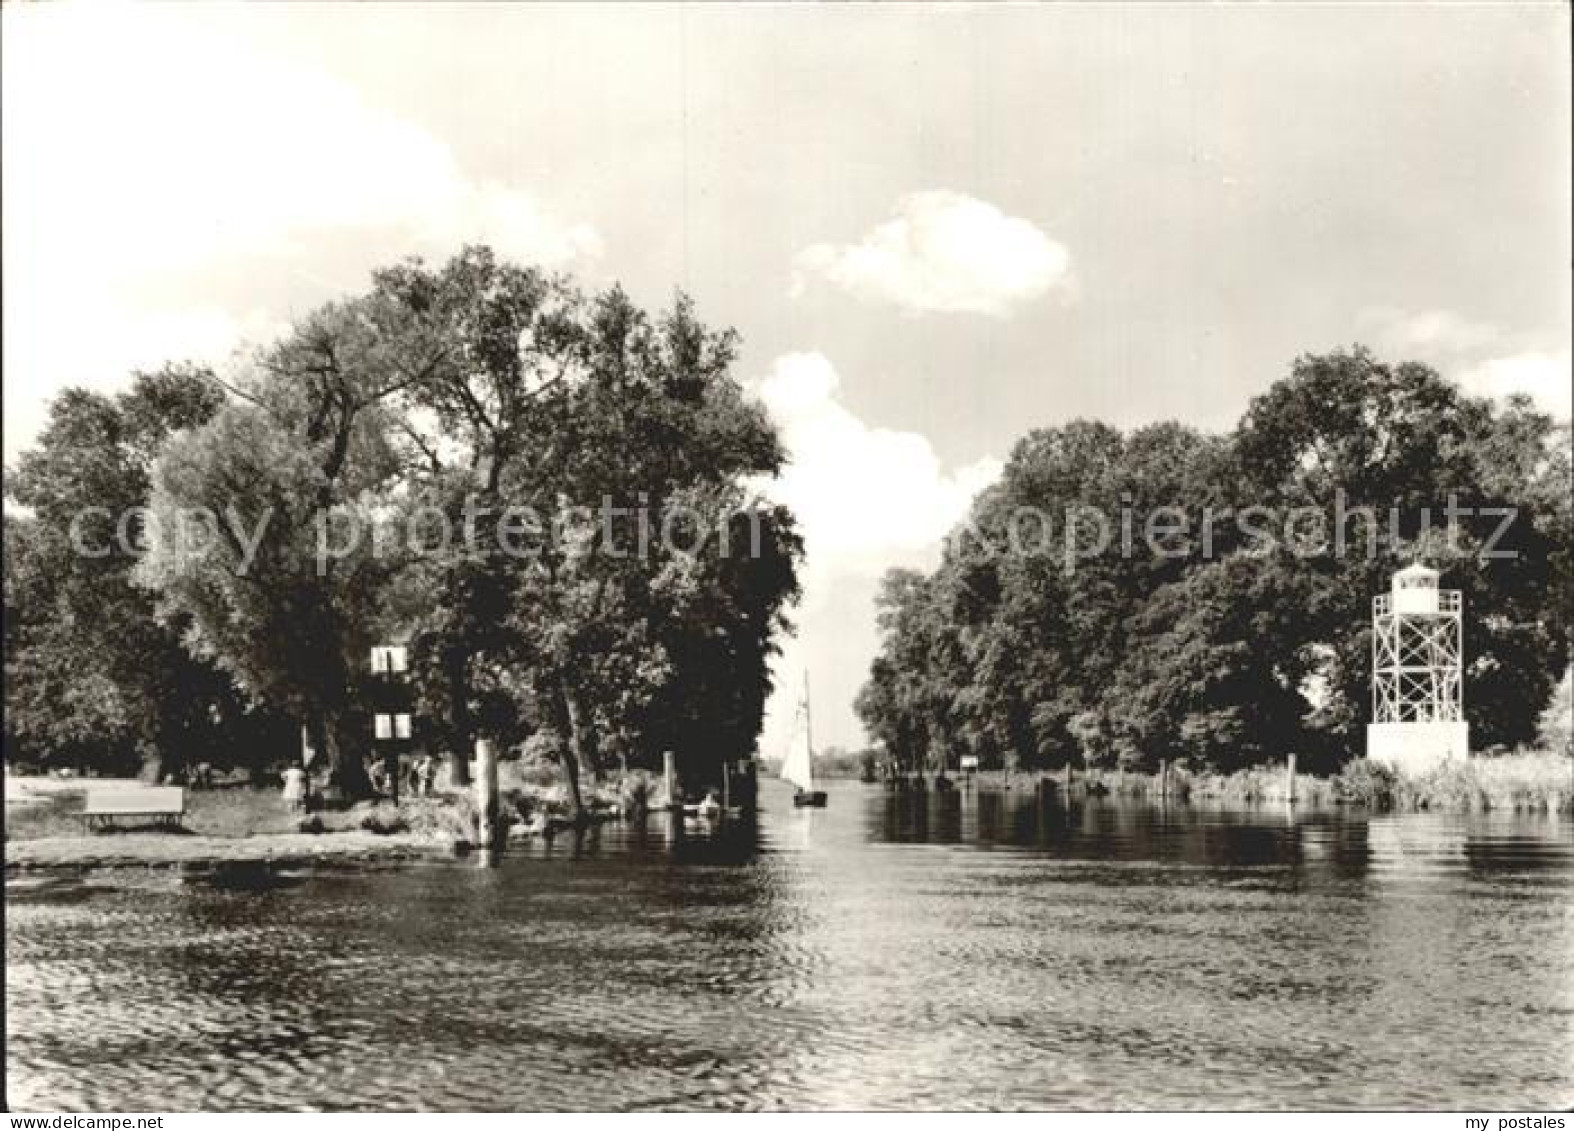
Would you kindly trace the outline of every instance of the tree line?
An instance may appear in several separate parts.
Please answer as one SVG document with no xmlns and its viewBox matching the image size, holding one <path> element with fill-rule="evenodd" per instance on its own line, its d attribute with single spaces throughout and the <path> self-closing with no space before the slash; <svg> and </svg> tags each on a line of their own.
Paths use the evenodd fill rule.
<svg viewBox="0 0 1574 1131">
<path fill-rule="evenodd" d="M 1569 660 L 1574 611 L 1574 553 L 1569 430 L 1519 397 L 1500 404 L 1467 396 L 1424 364 L 1386 364 L 1362 347 L 1297 360 L 1223 436 L 1165 422 L 1126 432 L 1087 420 L 1032 431 L 1016 444 L 1000 481 L 979 495 L 933 571 L 894 570 L 885 575 L 877 603 L 882 646 L 856 702 L 859 715 L 888 758 L 907 770 L 953 768 L 968 753 L 984 766 L 1049 767 L 1069 763 L 1147 769 L 1165 758 L 1225 772 L 1298 753 L 1303 767 L 1331 770 L 1361 752 L 1370 711 L 1371 601 L 1396 569 L 1416 559 L 1443 570 L 1443 585 L 1463 591 L 1466 709 L 1475 747 L 1527 745 Z"/>
<path fill-rule="evenodd" d="M 671 749 L 696 781 L 752 750 L 770 687 L 769 663 L 796 592 L 802 548 L 792 514 L 758 494 L 785 458 L 774 425 L 731 376 L 737 336 L 704 326 L 686 296 L 656 315 L 641 310 L 618 287 L 596 293 L 473 246 L 439 267 L 413 259 L 374 273 L 369 290 L 316 308 L 231 376 L 184 365 L 141 374 L 117 397 L 70 389 L 54 400 L 46 428 L 6 480 L 5 602 L 8 757 L 120 770 L 156 755 L 172 770 L 195 758 L 264 766 L 292 756 L 302 730 L 346 796 L 367 794 L 369 651 L 374 644 L 406 643 L 422 739 L 450 753 L 462 779 L 466 753 L 480 737 L 559 760 L 578 805 L 581 779 L 613 765 L 653 766 Z M 620 519 L 612 544 L 592 516 Z M 555 522 L 565 511 L 581 516 L 564 531 Z"/>
</svg>

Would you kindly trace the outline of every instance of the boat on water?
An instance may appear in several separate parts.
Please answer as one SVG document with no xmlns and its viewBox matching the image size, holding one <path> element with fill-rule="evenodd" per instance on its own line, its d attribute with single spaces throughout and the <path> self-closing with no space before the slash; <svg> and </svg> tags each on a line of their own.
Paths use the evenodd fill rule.
<svg viewBox="0 0 1574 1131">
<path fill-rule="evenodd" d="M 724 761 L 720 767 L 722 780 L 719 796 L 716 788 L 708 789 L 700 800 L 682 804 L 682 811 L 685 821 L 696 824 L 712 824 L 731 818 L 743 817 L 754 809 L 756 796 L 755 765 L 752 758 L 735 761 Z"/>
<path fill-rule="evenodd" d="M 683 814 L 686 821 L 708 823 L 718 821 L 725 815 L 726 811 L 721 803 L 715 797 L 713 793 L 708 795 L 698 803 L 686 803 L 683 807 Z"/>
<path fill-rule="evenodd" d="M 806 674 L 802 694 L 798 704 L 788 751 L 779 776 L 796 787 L 793 802 L 796 807 L 825 807 L 827 803 L 826 791 L 814 789 L 812 736 L 808 680 Z"/>
</svg>

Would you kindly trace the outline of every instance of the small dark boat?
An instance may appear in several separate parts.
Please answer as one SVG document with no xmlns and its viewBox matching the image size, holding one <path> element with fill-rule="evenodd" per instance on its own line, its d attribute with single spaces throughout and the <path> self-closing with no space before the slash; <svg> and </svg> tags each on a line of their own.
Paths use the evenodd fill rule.
<svg viewBox="0 0 1574 1131">
<path fill-rule="evenodd" d="M 800 790 L 795 791 L 793 802 L 795 807 L 805 807 L 824 808 L 827 803 L 827 792 L 819 790 Z"/>
</svg>

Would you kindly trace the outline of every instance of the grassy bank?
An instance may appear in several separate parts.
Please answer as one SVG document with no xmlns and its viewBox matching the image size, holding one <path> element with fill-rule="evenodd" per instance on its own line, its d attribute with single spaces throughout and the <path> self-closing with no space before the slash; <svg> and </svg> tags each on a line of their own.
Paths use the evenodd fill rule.
<svg viewBox="0 0 1574 1131">
<path fill-rule="evenodd" d="M 108 836 L 54 836 L 8 841 L 5 847 L 5 868 L 8 873 L 47 869 L 87 869 L 133 867 L 207 868 L 235 864 L 261 864 L 278 867 L 409 858 L 439 851 L 441 846 L 414 834 L 383 835 L 361 830 L 352 830 L 329 836 L 296 832 L 237 837 L 220 837 L 198 834 L 183 835 L 151 831 L 130 831 Z"/>
<path fill-rule="evenodd" d="M 477 814 L 468 790 L 445 790 L 429 796 L 404 798 L 397 804 L 384 800 L 304 813 L 285 806 L 278 791 L 242 787 L 186 792 L 187 811 L 179 830 L 159 830 L 130 823 L 117 830 L 88 831 L 81 820 L 89 783 L 6 779 L 5 861 L 7 870 L 62 866 L 89 867 L 265 861 L 278 862 L 408 855 L 465 848 L 479 841 Z M 506 767 L 499 777 L 503 824 L 510 839 L 550 835 L 571 824 L 566 793 L 559 785 L 529 781 Z M 648 776 L 631 777 L 586 787 L 586 802 L 593 821 L 611 820 L 648 805 L 652 793 Z"/>
<path fill-rule="evenodd" d="M 1551 752 L 1524 752 L 1497 756 L 1476 756 L 1464 761 L 1448 763 L 1423 776 L 1403 775 L 1363 759 L 1348 764 L 1334 777 L 1297 774 L 1294 783 L 1294 800 L 1307 805 L 1355 805 L 1383 811 L 1441 811 L 1574 813 L 1574 758 Z M 1189 772 L 1183 768 L 1171 768 L 1168 791 L 1172 797 L 1240 803 L 1288 800 L 1290 789 L 1283 765 L 1250 768 L 1226 775 Z M 1076 776 L 1074 788 L 1120 795 L 1158 798 L 1161 792 L 1159 775 L 1092 769 Z"/>
</svg>

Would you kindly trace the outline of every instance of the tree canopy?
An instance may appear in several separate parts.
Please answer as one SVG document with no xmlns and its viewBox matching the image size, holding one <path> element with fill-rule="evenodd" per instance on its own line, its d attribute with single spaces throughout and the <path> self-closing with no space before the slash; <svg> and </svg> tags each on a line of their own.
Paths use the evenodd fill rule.
<svg viewBox="0 0 1574 1131">
<path fill-rule="evenodd" d="M 1055 765 L 1070 760 L 1141 767 L 1169 757 L 1227 770 L 1298 752 L 1306 765 L 1330 767 L 1359 751 L 1370 702 L 1370 603 L 1394 570 L 1416 558 L 1437 565 L 1465 598 L 1466 713 L 1482 746 L 1526 744 L 1569 658 L 1571 559 L 1569 432 L 1519 398 L 1500 405 L 1471 398 L 1421 364 L 1388 365 L 1360 348 L 1301 359 L 1250 406 L 1234 432 L 1214 437 L 1171 423 L 1124 433 L 1089 421 L 1033 431 L 1018 443 L 999 483 L 980 495 L 933 574 L 891 573 L 878 600 L 883 643 L 858 702 L 861 718 L 897 761 L 910 767 L 952 765 L 966 752 L 988 765 Z"/>
<path fill-rule="evenodd" d="M 168 772 L 177 772 L 189 761 L 254 764 L 277 729 L 275 720 L 250 708 L 220 670 L 181 645 L 190 623 L 182 618 L 157 621 L 152 595 L 133 582 L 155 462 L 168 439 L 211 421 L 225 397 L 205 370 L 174 366 L 135 375 L 127 392 L 112 397 L 73 388 L 59 395 L 36 446 L 23 454 L 6 483 L 6 495 L 20 509 L 5 516 L 6 744 L 11 755 L 46 765 L 135 769 L 140 760 L 157 756 Z"/>
<path fill-rule="evenodd" d="M 408 643 L 421 740 L 464 761 L 476 738 L 550 751 L 562 761 L 577 804 L 580 777 L 609 763 L 656 766 L 669 748 L 697 784 L 719 776 L 719 762 L 751 753 L 770 686 L 769 664 L 796 593 L 801 544 L 792 515 L 759 494 L 784 460 L 774 425 L 732 376 L 736 335 L 704 326 L 686 296 L 653 315 L 616 288 L 588 295 L 568 281 L 469 247 L 441 266 L 410 260 L 375 273 L 370 289 L 315 309 L 227 376 L 179 368 L 142 378 L 118 401 L 70 390 L 55 402 L 53 423 L 7 489 L 33 513 L 7 517 L 7 698 L 29 743 L 43 750 L 93 750 L 90 762 L 128 761 L 169 741 L 149 706 L 130 701 L 159 666 L 93 648 L 98 635 L 115 633 L 124 648 L 162 648 L 175 704 L 200 673 L 241 709 L 297 720 L 346 795 L 364 795 L 372 740 L 366 656 L 374 643 Z M 69 539 L 87 510 L 83 539 L 114 539 L 121 514 L 134 513 L 134 543 L 104 560 L 74 556 Z"/>
</svg>

